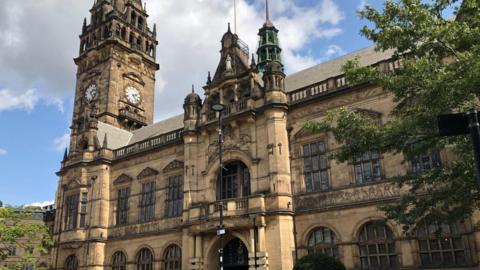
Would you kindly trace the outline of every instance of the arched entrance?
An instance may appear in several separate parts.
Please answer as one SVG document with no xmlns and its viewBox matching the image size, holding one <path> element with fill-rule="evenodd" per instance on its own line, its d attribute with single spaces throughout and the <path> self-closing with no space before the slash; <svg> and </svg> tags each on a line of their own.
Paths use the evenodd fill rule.
<svg viewBox="0 0 480 270">
<path fill-rule="evenodd" d="M 248 251 L 245 245 L 239 238 L 234 238 L 228 242 L 224 247 L 224 270 L 248 270 L 249 267 L 248 262 Z"/>
</svg>

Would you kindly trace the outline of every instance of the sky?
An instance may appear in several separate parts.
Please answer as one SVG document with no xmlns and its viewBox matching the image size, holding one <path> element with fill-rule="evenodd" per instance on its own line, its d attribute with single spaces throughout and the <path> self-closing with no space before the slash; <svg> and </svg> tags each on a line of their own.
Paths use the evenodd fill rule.
<svg viewBox="0 0 480 270">
<path fill-rule="evenodd" d="M 72 114 L 76 67 L 73 62 L 79 51 L 79 36 L 84 16 L 89 22 L 89 12 L 94 0 L 9 0 L 0 6 L 0 198 L 6 204 L 19 205 L 35 204 L 39 206 L 51 202 L 54 198 L 58 182 L 57 172 L 69 139 L 69 130 Z M 158 37 L 157 60 L 161 68 L 156 74 L 155 121 L 182 113 L 183 98 L 189 93 L 193 83 L 198 90 L 205 84 L 208 71 L 214 71 L 219 60 L 220 40 L 227 27 L 227 22 L 233 22 L 233 0 L 147 0 L 146 5 L 149 16 L 148 22 L 150 27 L 156 22 Z M 280 31 L 279 36 L 283 51 L 282 56 L 287 75 L 371 45 L 371 42 L 360 36 L 360 29 L 368 22 L 360 20 L 356 12 L 366 4 L 380 9 L 382 0 L 270 0 L 271 19 Z M 237 35 L 248 44 L 251 53 L 256 51 L 258 38 L 257 33 L 265 19 L 264 0 L 238 0 Z"/>
</svg>

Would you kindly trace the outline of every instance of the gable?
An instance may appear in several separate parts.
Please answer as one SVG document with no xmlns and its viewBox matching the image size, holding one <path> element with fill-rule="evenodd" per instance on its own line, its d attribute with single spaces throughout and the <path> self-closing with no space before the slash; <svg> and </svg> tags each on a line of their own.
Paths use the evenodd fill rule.
<svg viewBox="0 0 480 270">
<path fill-rule="evenodd" d="M 114 180 L 113 184 L 117 185 L 118 184 L 128 183 L 134 180 L 133 179 L 133 178 L 127 175 L 127 174 L 123 174 L 121 175 L 115 180 Z"/>
<path fill-rule="evenodd" d="M 137 175 L 137 179 L 141 180 L 142 179 L 152 176 L 158 175 L 159 173 L 158 171 L 149 167 L 148 167 L 143 170 Z"/>
<path fill-rule="evenodd" d="M 182 169 L 183 171 L 184 166 L 184 162 L 176 160 L 175 160 L 171 162 L 163 169 L 163 172 L 168 172 L 170 171 Z"/>
</svg>

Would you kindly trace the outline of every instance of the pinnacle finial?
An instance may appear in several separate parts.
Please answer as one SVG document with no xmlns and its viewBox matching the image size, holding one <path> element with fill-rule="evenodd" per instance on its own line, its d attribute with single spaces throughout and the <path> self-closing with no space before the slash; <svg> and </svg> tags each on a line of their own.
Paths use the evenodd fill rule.
<svg viewBox="0 0 480 270">
<path fill-rule="evenodd" d="M 63 160 L 66 160 L 68 157 L 68 148 L 65 148 L 65 150 Z"/>
<path fill-rule="evenodd" d="M 195 88 L 193 83 L 192 86 L 192 94 L 195 93 Z"/>
<path fill-rule="evenodd" d="M 108 148 L 108 143 L 107 134 L 106 132 L 104 136 L 102 148 L 106 148 L 104 149 Z"/>
<path fill-rule="evenodd" d="M 209 70 L 207 80 L 207 85 L 210 85 L 212 83 L 211 74 Z"/>
<path fill-rule="evenodd" d="M 230 21 L 228 24 L 228 28 L 227 32 L 231 32 L 231 30 Z"/>
</svg>

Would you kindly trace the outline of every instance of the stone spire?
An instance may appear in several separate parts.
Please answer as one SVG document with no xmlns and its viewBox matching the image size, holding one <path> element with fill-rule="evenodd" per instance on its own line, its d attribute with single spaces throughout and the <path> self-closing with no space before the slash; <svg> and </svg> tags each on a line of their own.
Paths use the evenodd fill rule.
<svg viewBox="0 0 480 270">
<path fill-rule="evenodd" d="M 258 64 L 257 66 L 259 71 L 264 72 L 267 64 L 273 61 L 277 62 L 281 64 L 281 52 L 282 50 L 279 43 L 278 34 L 279 30 L 274 26 L 270 19 L 269 8 L 269 2 L 270 1 L 266 0 L 265 4 L 266 6 L 266 20 L 263 26 L 259 31 L 259 46 L 257 52 L 258 60 Z"/>
</svg>

